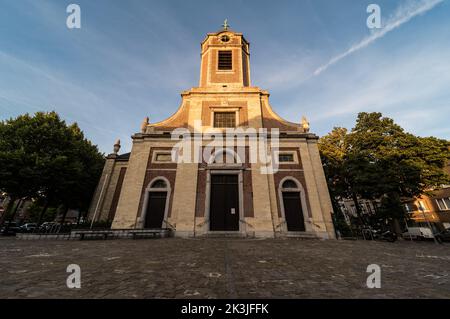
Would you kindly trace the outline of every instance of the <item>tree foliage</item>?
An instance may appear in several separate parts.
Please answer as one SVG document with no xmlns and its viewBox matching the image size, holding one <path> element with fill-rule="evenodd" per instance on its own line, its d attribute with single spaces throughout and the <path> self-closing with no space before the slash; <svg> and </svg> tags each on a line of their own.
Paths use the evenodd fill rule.
<svg viewBox="0 0 450 319">
<path fill-rule="evenodd" d="M 330 190 L 333 196 L 354 199 L 358 214 L 360 214 L 359 206 L 357 202 L 358 198 L 373 200 L 377 199 L 381 200 L 382 208 L 380 212 L 386 218 L 401 218 L 403 213 L 400 208 L 400 201 L 402 197 L 414 197 L 424 193 L 428 190 L 449 182 L 449 177 L 444 172 L 443 168 L 450 159 L 449 142 L 432 137 L 418 137 L 406 132 L 390 118 L 383 117 L 381 113 L 359 113 L 355 127 L 349 132 L 344 128 L 335 128 L 327 135 L 320 139 L 319 146 Z"/>
<path fill-rule="evenodd" d="M 56 205 L 63 204 L 71 208 L 86 209 L 99 177 L 104 163 L 103 155 L 99 153 L 98 149 L 88 141 L 76 123 L 68 125 L 54 112 L 45 113 L 39 112 L 32 116 L 25 114 L 13 119 L 0 122 L 0 189 L 13 198 L 43 198 L 47 205 L 52 204 Z"/>
</svg>

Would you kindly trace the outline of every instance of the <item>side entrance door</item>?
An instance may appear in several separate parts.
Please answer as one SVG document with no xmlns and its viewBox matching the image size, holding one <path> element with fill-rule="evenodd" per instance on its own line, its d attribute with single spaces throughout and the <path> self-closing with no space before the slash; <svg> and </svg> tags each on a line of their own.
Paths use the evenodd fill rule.
<svg viewBox="0 0 450 319">
<path fill-rule="evenodd" d="M 288 231 L 305 231 L 305 227 L 304 220 L 299 192 L 283 192 L 283 200 L 285 217 Z"/>
<path fill-rule="evenodd" d="M 161 228 L 162 226 L 165 213 L 165 208 L 166 202 L 167 192 L 150 192 L 149 195 L 147 208 L 145 224 L 145 228 Z"/>
</svg>

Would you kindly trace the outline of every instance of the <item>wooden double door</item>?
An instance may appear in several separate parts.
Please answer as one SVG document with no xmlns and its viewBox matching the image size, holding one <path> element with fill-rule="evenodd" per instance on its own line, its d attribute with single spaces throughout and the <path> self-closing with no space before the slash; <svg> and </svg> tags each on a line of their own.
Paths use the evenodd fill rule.
<svg viewBox="0 0 450 319">
<path fill-rule="evenodd" d="M 212 174 L 211 176 L 210 199 L 210 231 L 239 231 L 239 222 L 240 218 L 239 211 L 239 182 L 237 174 L 224 175 Z"/>
</svg>

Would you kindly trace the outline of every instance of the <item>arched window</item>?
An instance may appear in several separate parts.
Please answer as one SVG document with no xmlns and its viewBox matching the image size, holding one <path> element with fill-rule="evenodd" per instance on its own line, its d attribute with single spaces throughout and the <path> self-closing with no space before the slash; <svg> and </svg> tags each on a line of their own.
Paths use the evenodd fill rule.
<svg viewBox="0 0 450 319">
<path fill-rule="evenodd" d="M 214 162 L 220 164 L 227 164 L 236 163 L 235 158 L 232 153 L 231 155 L 229 152 L 223 151 L 215 156 Z"/>
<path fill-rule="evenodd" d="M 238 153 L 233 150 L 233 149 L 222 148 L 217 150 L 211 155 L 211 156 L 209 160 L 209 164 L 219 164 L 223 165 L 236 164 L 241 164 L 242 162 Z"/>
<path fill-rule="evenodd" d="M 151 188 L 166 188 L 167 186 L 167 185 L 165 181 L 160 179 L 161 180 L 156 180 L 151 186 Z"/>
<path fill-rule="evenodd" d="M 282 184 L 282 188 L 289 188 L 294 189 L 298 188 L 296 183 L 292 180 L 287 180 Z"/>
</svg>

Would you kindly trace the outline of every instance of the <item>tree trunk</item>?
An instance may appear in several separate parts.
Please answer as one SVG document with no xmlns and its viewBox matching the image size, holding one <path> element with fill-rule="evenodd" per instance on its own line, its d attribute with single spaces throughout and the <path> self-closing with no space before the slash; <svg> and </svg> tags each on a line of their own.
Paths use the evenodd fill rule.
<svg viewBox="0 0 450 319">
<path fill-rule="evenodd" d="M 11 211 L 13 209 L 16 198 L 10 198 L 10 201 L 9 201 L 6 209 L 0 218 L 0 226 L 3 225 L 4 222 Z"/>
<path fill-rule="evenodd" d="M 49 206 L 50 200 L 47 199 L 45 202 L 45 204 L 39 216 L 38 225 L 39 226 L 41 225 L 42 221 L 43 218 Z"/>
<path fill-rule="evenodd" d="M 77 226 L 79 226 L 82 216 L 82 213 L 80 208 L 78 211 Z"/>
<path fill-rule="evenodd" d="M 17 204 L 14 209 L 12 214 L 10 215 L 9 222 L 6 228 L 6 230 L 8 230 L 10 226 L 10 225 L 14 218 L 20 205 L 22 201 L 22 199 L 19 199 L 17 202 Z"/>
<path fill-rule="evenodd" d="M 66 218 L 66 216 L 69 210 L 69 206 L 67 205 L 64 210 L 64 212 L 61 219 L 60 223 L 61 227 L 63 225 Z"/>
<path fill-rule="evenodd" d="M 20 199 L 17 201 L 17 205 L 16 205 L 12 214 L 9 220 L 10 220 L 10 222 L 14 219 L 19 207 L 21 204 L 23 200 L 24 199 Z"/>
<path fill-rule="evenodd" d="M 366 225 L 366 223 L 362 215 L 362 211 L 358 201 L 358 197 L 356 193 L 352 193 L 352 199 L 354 202 L 358 218 L 362 224 L 362 225 Z"/>
<path fill-rule="evenodd" d="M 392 222 L 391 228 L 393 228 L 393 230 L 399 237 L 402 233 L 402 232 L 399 220 L 396 218 L 394 218 Z"/>
</svg>

